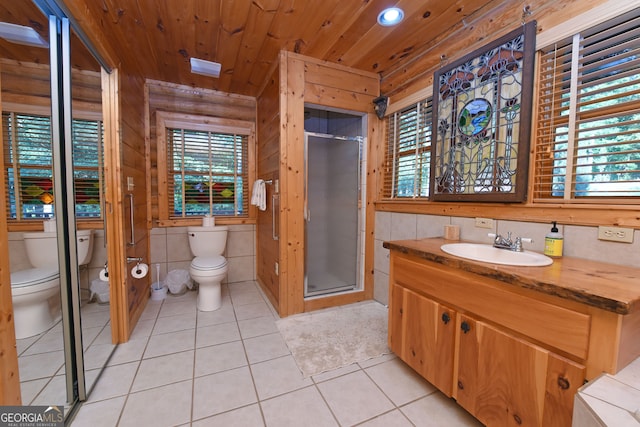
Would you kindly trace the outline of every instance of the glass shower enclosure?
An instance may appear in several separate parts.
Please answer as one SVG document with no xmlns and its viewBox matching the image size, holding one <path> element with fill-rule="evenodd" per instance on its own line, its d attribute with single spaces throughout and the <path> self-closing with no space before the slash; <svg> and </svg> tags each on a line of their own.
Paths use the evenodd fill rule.
<svg viewBox="0 0 640 427">
<path fill-rule="evenodd" d="M 304 212 L 306 225 L 305 230 L 305 272 L 304 297 L 310 297 L 352 290 L 358 288 L 360 224 L 359 218 L 361 138 L 343 137 L 317 133 L 305 132 L 306 182 L 306 200 Z"/>
</svg>

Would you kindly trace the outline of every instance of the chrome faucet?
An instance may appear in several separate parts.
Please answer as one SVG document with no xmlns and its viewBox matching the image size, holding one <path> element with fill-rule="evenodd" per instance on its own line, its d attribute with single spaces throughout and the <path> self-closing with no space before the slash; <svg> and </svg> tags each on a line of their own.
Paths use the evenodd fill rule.
<svg viewBox="0 0 640 427">
<path fill-rule="evenodd" d="M 516 237 L 515 240 L 512 240 L 512 233 L 508 231 L 506 238 L 499 234 L 489 233 L 488 235 L 494 238 L 493 247 L 503 249 L 519 252 L 523 251 L 522 243 L 525 242 L 531 243 L 534 241 L 529 238 Z"/>
</svg>

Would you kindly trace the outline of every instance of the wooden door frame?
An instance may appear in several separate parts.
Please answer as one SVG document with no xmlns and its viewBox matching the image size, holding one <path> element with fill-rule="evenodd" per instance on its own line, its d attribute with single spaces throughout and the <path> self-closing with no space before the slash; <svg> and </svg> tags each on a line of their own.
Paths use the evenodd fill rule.
<svg viewBox="0 0 640 427">
<path fill-rule="evenodd" d="M 8 229 L 6 211 L 6 183 L 3 179 L 0 188 L 0 405 L 22 405 L 15 332 L 14 325 L 11 284 L 8 239 Z M 4 149 L 2 124 L 0 120 L 0 158 L 4 158 Z M 2 104 L 2 96 L 0 90 L 0 107 Z"/>
</svg>

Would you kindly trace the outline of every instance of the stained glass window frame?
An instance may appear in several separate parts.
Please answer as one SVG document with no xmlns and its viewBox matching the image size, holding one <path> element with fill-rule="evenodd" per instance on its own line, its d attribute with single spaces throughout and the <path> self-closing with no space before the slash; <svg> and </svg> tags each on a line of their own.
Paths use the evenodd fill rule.
<svg viewBox="0 0 640 427">
<path fill-rule="evenodd" d="M 536 22 L 532 21 L 473 52 L 441 68 L 434 73 L 433 110 L 430 194 L 433 201 L 520 202 L 527 200 L 527 191 L 530 141 L 531 135 Z M 460 124 L 470 127 L 469 116 L 461 113 L 484 104 L 491 104 L 484 111 L 491 115 L 479 121 L 482 125 L 475 129 L 462 130 Z"/>
</svg>

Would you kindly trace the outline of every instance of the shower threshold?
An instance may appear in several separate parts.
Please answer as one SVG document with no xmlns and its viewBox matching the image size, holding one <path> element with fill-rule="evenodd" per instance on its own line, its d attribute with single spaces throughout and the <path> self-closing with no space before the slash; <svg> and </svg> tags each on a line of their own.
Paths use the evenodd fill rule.
<svg viewBox="0 0 640 427">
<path fill-rule="evenodd" d="M 305 295 L 305 298 L 309 297 L 313 297 L 323 295 L 321 296 L 342 292 L 351 291 L 355 289 L 355 285 L 347 285 L 345 286 L 333 287 L 326 289 L 320 289 L 314 290 L 314 286 L 309 287 Z"/>
</svg>

